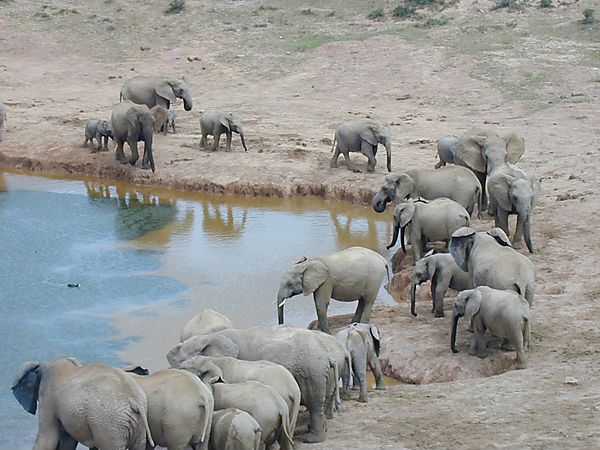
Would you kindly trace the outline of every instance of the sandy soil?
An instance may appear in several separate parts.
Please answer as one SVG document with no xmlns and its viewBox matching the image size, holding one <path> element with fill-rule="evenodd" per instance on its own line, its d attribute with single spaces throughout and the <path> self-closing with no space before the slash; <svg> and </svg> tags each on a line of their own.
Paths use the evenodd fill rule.
<svg viewBox="0 0 600 450">
<path fill-rule="evenodd" d="M 443 383 L 403 384 L 372 394 L 369 404 L 345 402 L 342 415 L 329 422 L 328 440 L 324 444 L 296 446 L 315 449 L 382 448 L 595 448 L 600 446 L 600 357 L 598 236 L 595 232 L 599 211 L 597 169 L 599 165 L 600 27 L 578 23 L 584 7 L 599 7 L 597 2 L 586 0 L 543 10 L 532 4 L 520 11 L 490 10 L 493 2 L 464 0 L 443 9 L 422 9 L 420 18 L 397 22 L 388 15 L 395 2 L 356 1 L 308 2 L 291 1 L 188 1 L 186 11 L 173 15 L 162 14 L 167 2 L 103 0 L 62 2 L 0 1 L 0 42 L 2 46 L 0 97 L 9 108 L 5 139 L 0 144 L 0 165 L 51 173 L 80 173 L 178 189 L 279 196 L 312 194 L 367 203 L 386 172 L 381 156 L 375 174 L 348 172 L 341 161 L 339 169 L 329 169 L 330 140 L 339 121 L 352 117 L 370 117 L 391 123 L 394 136 L 393 170 L 435 165 L 435 138 L 482 124 L 523 133 L 528 148 L 519 165 L 542 179 L 543 192 L 534 215 L 534 261 L 538 274 L 532 348 L 527 355 L 530 369 L 491 376 Z M 186 74 L 194 96 L 194 111 L 186 112 L 177 104 L 179 133 L 155 138 L 156 174 L 118 164 L 112 153 L 94 154 L 83 148 L 83 125 L 88 118 L 109 118 L 123 82 L 132 75 L 157 73 Z M 455 357 L 448 355 L 449 317 L 433 320 L 423 297 L 418 318 L 409 317 L 407 304 L 375 310 L 374 320 L 383 330 L 386 354 L 414 372 L 423 366 L 438 368 L 442 376 L 421 380 L 433 381 L 464 365 L 491 366 L 476 375 L 490 375 L 510 368 L 510 354 L 494 354 L 489 361 L 476 361 L 463 352 Z M 244 153 L 235 137 L 233 153 L 199 151 L 198 112 L 214 108 L 234 111 L 244 119 L 249 152 Z M 382 4 L 388 16 L 380 21 L 368 20 L 367 13 Z M 448 18 L 448 24 L 424 28 L 425 17 Z M 356 154 L 353 159 L 364 172 L 367 160 Z M 476 229 L 489 229 L 491 220 L 475 223 Z M 146 20 L 136 20 L 135 11 L 146 10 Z M 564 383 L 567 376 L 578 380 L 575 384 Z M 465 350 L 467 335 L 458 344 Z"/>
</svg>

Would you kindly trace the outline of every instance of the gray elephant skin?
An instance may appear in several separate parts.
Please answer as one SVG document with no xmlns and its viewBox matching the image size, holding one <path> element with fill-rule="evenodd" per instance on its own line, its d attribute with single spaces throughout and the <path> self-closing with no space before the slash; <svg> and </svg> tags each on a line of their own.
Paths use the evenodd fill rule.
<svg viewBox="0 0 600 450">
<path fill-rule="evenodd" d="M 87 146 L 90 142 L 93 146 L 93 139 L 95 138 L 97 142 L 95 149 L 97 151 L 108 151 L 108 139 L 110 138 L 114 141 L 113 129 L 111 123 L 105 120 L 90 119 L 92 120 L 87 121 L 85 128 L 85 138 L 83 146 Z"/>
<path fill-rule="evenodd" d="M 453 200 L 465 208 L 471 216 L 476 206 L 479 206 L 479 213 L 481 217 L 482 186 L 473 172 L 465 167 L 455 166 L 448 166 L 437 169 L 415 169 L 404 172 L 387 175 L 384 179 L 382 186 L 372 200 L 372 207 L 376 212 L 382 213 L 386 208 L 388 202 L 400 202 L 408 198 L 422 197 L 427 200 L 434 200 L 441 197 L 445 197 Z"/>
<path fill-rule="evenodd" d="M 456 147 L 458 140 L 455 136 L 451 135 L 446 135 L 439 138 L 437 145 L 437 150 L 439 161 L 434 167 L 437 169 L 445 166 L 448 164 L 455 164 L 456 152 Z"/>
<path fill-rule="evenodd" d="M 0 102 L 0 141 L 4 140 L 3 139 L 3 135 L 5 123 L 7 119 L 7 116 L 6 107 L 4 103 Z"/>
<path fill-rule="evenodd" d="M 471 346 L 470 353 L 484 359 L 488 354 L 487 346 L 484 334 L 486 329 L 490 331 L 492 335 L 503 338 L 507 343 L 512 345 L 517 352 L 516 369 L 525 369 L 527 365 L 524 355 L 524 346 L 529 347 L 532 318 L 528 302 L 520 295 L 514 291 L 493 289 L 486 286 L 482 286 L 460 292 L 455 300 L 453 308 L 453 322 L 451 336 L 451 348 L 454 353 L 458 352 L 455 345 L 458 322 L 460 317 L 470 318 L 474 333 L 474 339 Z"/>
<path fill-rule="evenodd" d="M 531 306 L 534 302 L 535 288 L 535 268 L 529 259 L 512 248 L 509 240 L 505 233 L 499 228 L 495 228 L 488 232 L 479 232 L 467 227 L 457 230 L 453 235 L 449 247 L 450 253 L 460 268 L 467 271 L 474 287 L 485 286 L 502 290 L 512 290 L 525 297 Z"/>
<path fill-rule="evenodd" d="M 523 138 L 517 134 L 513 132 L 500 133 L 490 129 L 478 128 L 472 128 L 460 135 L 456 147 L 455 164 L 469 168 L 477 177 L 482 187 L 482 207 L 487 210 L 487 202 L 486 179 L 489 172 L 488 163 L 483 154 L 483 142 L 482 138 L 490 138 L 496 140 L 496 142 L 502 141 L 504 145 L 498 148 L 502 151 L 495 155 L 496 160 L 503 162 L 514 163 L 518 162 L 525 150 L 525 143 Z M 489 152 L 487 157 L 491 156 Z"/>
<path fill-rule="evenodd" d="M 233 324 L 228 317 L 218 312 L 211 309 L 205 309 L 188 321 L 184 327 L 180 336 L 180 342 L 183 342 L 192 337 L 198 335 L 208 334 L 228 328 L 233 328 Z"/>
<path fill-rule="evenodd" d="M 154 77 L 138 76 L 130 79 L 124 83 L 120 93 L 120 100 L 129 100 L 138 104 L 143 104 L 151 108 L 157 105 L 170 109 L 170 103 L 174 101 L 178 98 L 182 99 L 184 103 L 184 110 L 189 111 L 192 109 L 193 103 L 191 94 L 185 78 L 178 79 L 166 76 L 158 76 Z"/>
<path fill-rule="evenodd" d="M 215 333 L 194 337 L 180 344 L 168 353 L 167 359 L 171 365 L 175 366 L 184 360 L 198 355 L 213 356 L 230 356 L 234 358 L 251 361 L 266 360 L 279 364 L 289 370 L 300 388 L 302 404 L 306 406 L 310 414 L 309 431 L 298 439 L 309 442 L 322 442 L 325 438 L 325 404 L 334 398 L 337 386 L 338 374 L 336 359 L 326 349 L 313 331 L 283 326 L 273 328 L 227 329 Z"/>
<path fill-rule="evenodd" d="M 24 409 L 35 416 L 39 403 L 39 429 L 33 449 L 39 450 L 74 450 L 78 442 L 90 448 L 100 448 L 104 450 L 146 450 L 146 444 L 154 446 L 146 415 L 147 409 L 146 395 L 127 373 L 109 366 L 97 364 L 83 366 L 74 357 L 45 362 L 34 361 L 25 363 L 19 368 L 12 384 L 12 393 Z"/>
<path fill-rule="evenodd" d="M 345 302 L 358 300 L 358 305 L 352 321 L 368 323 L 370 319 L 372 308 L 387 270 L 387 261 L 379 254 L 371 250 L 361 247 L 352 247 L 344 250 L 323 256 L 301 260 L 293 266 L 283 275 L 277 297 L 279 325 L 284 323 L 284 304 L 286 299 L 302 293 L 306 295 L 313 294 L 320 330 L 330 334 L 329 322 L 327 316 L 327 309 L 332 298 L 336 300 Z"/>
<path fill-rule="evenodd" d="M 349 155 L 350 152 L 359 152 L 368 158 L 367 171 L 373 172 L 377 163 L 376 156 L 378 144 L 384 145 L 387 153 L 387 170 L 391 173 L 391 159 L 392 155 L 391 140 L 391 130 L 389 126 L 380 124 L 370 119 L 355 119 L 342 122 L 338 127 L 335 133 L 332 149 L 334 153 L 329 166 L 333 168 L 338 168 L 337 161 L 341 153 L 344 156 L 348 170 L 354 170 L 354 166 Z"/>
<path fill-rule="evenodd" d="M 111 122 L 116 143 L 116 148 L 115 159 L 123 164 L 130 163 L 133 167 L 139 158 L 137 143 L 143 140 L 144 144 L 144 152 L 142 168 L 149 168 L 155 173 L 155 165 L 152 150 L 152 146 L 155 123 L 155 119 L 151 110 L 145 105 L 136 104 L 129 101 L 124 101 L 114 107 L 111 117 Z M 126 159 L 123 148 L 125 142 L 127 142 L 131 150 L 131 156 L 129 160 Z"/>
<path fill-rule="evenodd" d="M 376 389 L 381 390 L 385 390 L 385 385 L 381 368 L 378 358 L 381 346 L 381 339 L 380 332 L 377 326 L 373 324 L 352 323 L 338 332 L 336 338 L 350 354 L 353 374 L 358 383 L 360 389 L 359 402 L 367 402 L 368 397 L 366 380 L 367 374 L 366 375 L 367 367 L 370 367 L 374 375 L 376 383 Z M 344 395 L 347 399 L 349 394 L 345 388 Z"/>
<path fill-rule="evenodd" d="M 260 426 L 252 416 L 244 411 L 234 408 L 228 408 L 214 412 L 209 446 L 209 450 L 260 450 L 262 430 Z"/>
<path fill-rule="evenodd" d="M 226 137 L 226 151 L 231 151 L 232 132 L 234 132 L 240 135 L 242 145 L 245 151 L 247 151 L 241 120 L 237 117 L 230 113 L 225 113 L 217 111 L 206 111 L 201 115 L 200 120 L 201 131 L 202 135 L 200 145 L 203 148 L 208 148 L 207 137 L 209 135 L 213 136 L 213 144 L 211 148 L 214 151 L 218 150 L 221 134 L 225 133 Z"/>
<path fill-rule="evenodd" d="M 169 450 L 183 450 L 189 446 L 194 450 L 207 449 L 208 445 L 214 407 L 214 403 L 211 391 L 195 376 L 187 371 L 175 369 L 165 369 L 150 375 L 130 375 L 146 394 L 147 400 L 147 414 L 149 426 L 155 444 L 165 447 Z"/>
<path fill-rule="evenodd" d="M 232 384 L 220 382 L 209 384 L 213 392 L 215 411 L 230 408 L 236 408 L 246 412 L 254 418 L 261 428 L 261 447 L 269 450 L 274 443 L 278 441 L 280 450 L 291 450 L 293 446 L 293 431 L 290 427 L 289 411 L 285 402 L 275 390 L 268 386 L 255 381 L 248 381 Z"/>
<path fill-rule="evenodd" d="M 247 361 L 229 357 L 195 356 L 177 365 L 178 368 L 189 371 L 206 383 L 210 383 L 213 380 L 221 378 L 227 383 L 236 383 L 248 381 L 256 381 L 272 387 L 283 399 L 287 404 L 290 415 L 290 429 L 295 430 L 301 399 L 300 389 L 291 373 L 284 366 L 267 361 Z"/>
<path fill-rule="evenodd" d="M 405 202 L 397 205 L 394 211 L 393 228 L 393 235 L 391 243 L 386 248 L 391 249 L 397 242 L 399 231 L 402 251 L 406 253 L 404 242 L 405 229 L 409 228 L 413 257 L 413 264 L 417 262 L 426 251 L 427 241 L 440 241 L 449 242 L 453 232 L 462 227 L 470 225 L 470 216 L 464 207 L 450 199 L 441 197 L 431 201 L 420 199 Z"/>
<path fill-rule="evenodd" d="M 429 254 L 418 261 L 415 265 L 411 279 L 411 314 L 417 318 L 416 305 L 416 288 L 421 284 L 430 280 L 430 284 L 432 300 L 432 312 L 436 318 L 444 317 L 444 300 L 446 292 L 449 287 L 457 291 L 468 289 L 473 287 L 469 274 L 461 269 L 456 263 L 452 255 L 445 253 Z"/>
</svg>

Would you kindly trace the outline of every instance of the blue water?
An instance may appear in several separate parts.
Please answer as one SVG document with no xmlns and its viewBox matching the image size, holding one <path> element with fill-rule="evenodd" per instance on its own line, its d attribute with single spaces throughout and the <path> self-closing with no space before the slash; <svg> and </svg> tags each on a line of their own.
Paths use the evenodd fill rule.
<svg viewBox="0 0 600 450">
<path fill-rule="evenodd" d="M 75 356 L 83 363 L 102 362 L 117 366 L 132 362 L 120 357 L 126 349 L 135 361 L 157 368 L 165 364 L 164 355 L 176 342 L 181 325 L 199 310 L 210 307 L 226 314 L 240 327 L 276 323 L 275 298 L 282 272 L 301 257 L 326 253 L 353 245 L 362 245 L 386 253 L 383 249 L 391 231 L 389 217 L 377 215 L 367 208 L 315 199 L 263 199 L 236 197 L 198 196 L 165 192 L 156 193 L 129 185 L 92 181 L 48 179 L 0 172 L 0 335 L 3 344 L 0 352 L 0 449 L 31 449 L 37 430 L 38 417 L 26 413 L 11 395 L 10 386 L 15 371 L 25 361 Z M 304 326 L 316 316 L 311 297 L 297 296 L 286 304 L 286 323 Z M 332 302 L 329 314 L 353 311 L 356 305 Z M 129 314 L 130 333 L 116 328 L 115 318 Z M 378 302 L 392 302 L 382 288 Z M 80 288 L 68 288 L 67 283 L 78 283 Z"/>
</svg>

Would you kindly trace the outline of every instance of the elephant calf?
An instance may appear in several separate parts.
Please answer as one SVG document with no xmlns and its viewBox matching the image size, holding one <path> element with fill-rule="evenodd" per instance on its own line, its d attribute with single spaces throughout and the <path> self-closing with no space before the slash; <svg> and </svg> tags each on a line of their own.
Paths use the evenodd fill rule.
<svg viewBox="0 0 600 450">
<path fill-rule="evenodd" d="M 446 135 L 439 138 L 437 145 L 437 150 L 439 161 L 435 166 L 436 169 L 446 166 L 446 164 L 455 164 L 456 151 L 456 147 L 458 140 L 455 136 L 450 135 Z"/>
<path fill-rule="evenodd" d="M 85 128 L 85 138 L 83 146 L 87 146 L 90 142 L 93 146 L 93 139 L 95 138 L 97 142 L 95 149 L 95 151 L 108 151 L 108 140 L 109 138 L 114 141 L 113 129 L 111 123 L 105 120 L 92 119 L 87 121 Z"/>
<path fill-rule="evenodd" d="M 241 139 L 242 145 L 245 151 L 247 151 L 242 125 L 240 119 L 230 113 L 225 113 L 217 111 L 206 111 L 199 117 L 202 135 L 200 143 L 201 148 L 208 148 L 207 139 L 208 134 L 213 136 L 213 144 L 211 148 L 214 151 L 218 150 L 220 138 L 221 134 L 226 133 L 226 151 L 231 151 L 232 132 L 239 134 Z"/>
<path fill-rule="evenodd" d="M 449 242 L 454 231 L 462 227 L 469 226 L 470 222 L 469 214 L 466 209 L 456 202 L 447 198 L 438 198 L 431 201 L 417 199 L 397 205 L 394 212 L 394 227 L 392 242 L 387 246 L 388 250 L 396 244 L 399 232 L 402 250 L 406 253 L 404 242 L 405 229 L 409 227 L 413 256 L 413 265 L 417 262 L 425 251 L 427 241 L 442 241 Z"/>
<path fill-rule="evenodd" d="M 461 269 L 456 263 L 452 255 L 445 253 L 440 253 L 436 254 L 429 254 L 416 262 L 411 279 L 411 314 L 416 318 L 416 290 L 417 286 L 431 279 L 432 311 L 436 317 L 444 317 L 443 303 L 446 292 L 449 287 L 457 291 L 468 289 L 473 287 L 469 274 Z"/>
<path fill-rule="evenodd" d="M 470 318 L 474 331 L 474 339 L 471 346 L 470 354 L 483 358 L 488 355 L 487 346 L 484 336 L 486 328 L 495 336 L 505 338 L 517 351 L 517 362 L 516 369 L 525 369 L 527 366 L 523 351 L 525 346 L 529 347 L 532 318 L 528 302 L 520 295 L 514 291 L 493 289 L 486 286 L 481 286 L 474 289 L 462 291 L 455 300 L 453 310 L 453 322 L 451 336 L 451 348 L 454 353 L 458 352 L 455 345 L 458 321 L 460 317 Z"/>
<path fill-rule="evenodd" d="M 262 431 L 259 424 L 250 414 L 236 408 L 228 408 L 214 412 L 209 445 L 209 450 L 259 450 L 261 441 Z"/>
<path fill-rule="evenodd" d="M 359 402 L 367 402 L 367 395 L 366 374 L 367 366 L 369 366 L 374 375 L 376 382 L 376 389 L 381 390 L 385 390 L 385 385 L 381 368 L 378 359 L 381 343 L 380 333 L 378 327 L 372 324 L 352 323 L 338 332 L 336 336 L 337 340 L 345 347 L 350 354 L 354 378 L 356 379 L 360 388 Z M 348 393 L 346 389 L 343 394 L 348 399 Z"/>
</svg>

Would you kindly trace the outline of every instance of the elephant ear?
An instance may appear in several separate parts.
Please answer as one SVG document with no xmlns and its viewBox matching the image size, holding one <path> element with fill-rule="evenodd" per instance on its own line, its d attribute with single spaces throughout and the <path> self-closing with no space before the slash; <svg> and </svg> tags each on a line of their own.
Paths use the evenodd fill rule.
<svg viewBox="0 0 600 450">
<path fill-rule="evenodd" d="M 485 145 L 486 137 L 481 130 L 469 130 L 459 137 L 456 147 L 456 156 L 461 165 L 468 167 L 477 172 L 486 172 L 486 163 L 483 157 L 482 152 L 483 145 Z"/>
<path fill-rule="evenodd" d="M 381 348 L 381 339 L 379 330 L 377 326 L 373 324 L 371 324 L 369 328 L 371 336 L 372 336 L 375 349 L 376 355 L 379 356 Z"/>
<path fill-rule="evenodd" d="M 496 240 L 499 245 L 511 247 L 512 245 L 510 240 L 503 230 L 500 228 L 494 228 L 488 232 L 486 233 L 491 236 Z"/>
<path fill-rule="evenodd" d="M 408 203 L 404 203 L 397 206 L 394 213 L 395 218 L 401 228 L 402 228 L 409 224 L 413 218 L 416 209 L 416 205 L 412 202 Z"/>
<path fill-rule="evenodd" d="M 129 365 L 131 366 L 126 366 L 121 369 L 126 372 L 131 373 L 142 376 L 146 376 L 150 374 L 149 370 L 139 365 Z"/>
<path fill-rule="evenodd" d="M 127 110 L 126 115 L 126 119 L 129 125 L 129 126 L 133 128 L 139 132 L 140 130 L 140 123 L 138 119 L 138 111 L 135 107 L 131 107 Z"/>
<path fill-rule="evenodd" d="M 31 361 L 23 364 L 18 370 L 14 378 L 11 388 L 13 394 L 16 399 L 26 411 L 35 416 L 37 409 L 37 402 L 39 395 L 39 390 L 41 379 L 41 365 L 39 362 Z"/>
<path fill-rule="evenodd" d="M 167 359 L 171 367 L 177 367 L 179 363 L 179 355 L 181 347 L 182 347 L 182 343 L 178 343 L 174 348 L 169 351 L 167 355 Z"/>
<path fill-rule="evenodd" d="M 221 115 L 219 118 L 219 122 L 225 127 L 226 127 L 228 131 L 230 131 L 231 117 L 228 115 Z"/>
<path fill-rule="evenodd" d="M 509 194 L 512 182 L 516 179 L 510 175 L 502 174 L 500 175 L 493 175 L 488 179 L 487 186 L 488 192 L 505 211 L 512 211 L 513 207 Z"/>
<path fill-rule="evenodd" d="M 506 162 L 513 164 L 519 161 L 525 150 L 525 145 L 524 138 L 517 134 L 513 132 L 509 132 L 501 135 L 502 139 L 506 142 L 507 147 Z"/>
<path fill-rule="evenodd" d="M 436 258 L 429 257 L 425 257 L 427 268 L 429 279 L 433 281 L 437 267 Z"/>
<path fill-rule="evenodd" d="M 473 239 L 475 235 L 475 231 L 468 227 L 462 227 L 455 231 L 452 235 L 450 243 L 448 247 L 450 253 L 458 265 L 462 270 L 467 272 L 469 270 L 468 263 L 469 255 L 472 243 L 473 242 L 467 242 Z"/>
<path fill-rule="evenodd" d="M 163 78 L 158 81 L 155 87 L 155 92 L 161 97 L 171 102 L 175 101 L 176 97 L 169 79 Z"/>
<path fill-rule="evenodd" d="M 370 144 L 374 146 L 377 146 L 378 142 L 375 135 L 375 131 L 374 131 L 372 126 L 367 126 L 361 130 L 359 134 L 361 138 Z"/>
<path fill-rule="evenodd" d="M 65 357 L 64 359 L 70 362 L 77 367 L 81 367 L 83 366 L 82 364 L 77 358 L 73 357 Z"/>
<path fill-rule="evenodd" d="M 470 291 L 470 293 L 465 299 L 465 309 L 464 318 L 470 318 L 474 315 L 478 313 L 480 309 L 482 298 L 482 292 L 478 289 L 474 289 Z"/>
<path fill-rule="evenodd" d="M 320 286 L 326 281 L 329 276 L 329 272 L 326 265 L 319 261 L 315 260 L 307 263 L 304 271 L 302 280 L 303 294 L 308 295 L 312 293 Z"/>
</svg>

